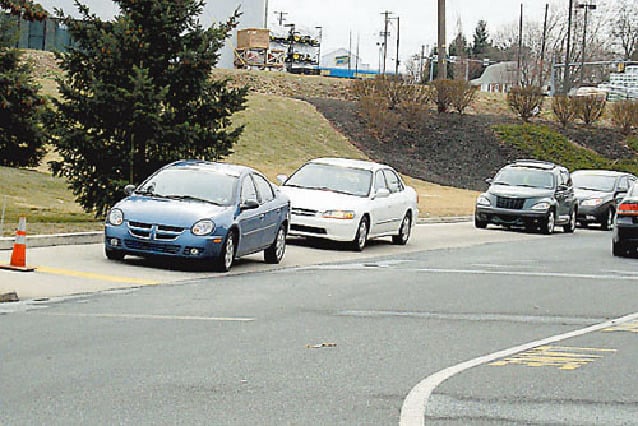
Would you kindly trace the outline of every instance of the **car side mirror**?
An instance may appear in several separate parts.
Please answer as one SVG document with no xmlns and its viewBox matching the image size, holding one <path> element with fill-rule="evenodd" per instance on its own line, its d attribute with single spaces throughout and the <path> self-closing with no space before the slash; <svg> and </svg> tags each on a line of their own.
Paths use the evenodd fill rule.
<svg viewBox="0 0 638 426">
<path fill-rule="evenodd" d="M 566 185 L 558 185 L 557 189 L 560 191 L 566 191 L 570 188 Z"/>
<path fill-rule="evenodd" d="M 259 207 L 259 203 L 253 200 L 248 200 L 250 201 L 246 201 L 240 204 L 240 209 L 241 211 L 255 209 Z"/>
<path fill-rule="evenodd" d="M 130 195 L 135 191 L 136 187 L 135 185 L 129 184 L 124 187 L 124 191 L 125 195 L 129 196 Z"/>
<path fill-rule="evenodd" d="M 289 176 L 281 174 L 283 175 L 277 175 L 276 179 L 282 186 L 288 179 L 288 177 Z"/>
<path fill-rule="evenodd" d="M 493 179 L 491 178 L 486 178 L 485 181 L 487 185 L 491 185 L 493 181 Z"/>
<path fill-rule="evenodd" d="M 389 197 L 390 193 L 390 192 L 388 189 L 384 188 L 377 190 L 375 194 L 375 199 L 378 198 L 385 198 Z"/>
</svg>

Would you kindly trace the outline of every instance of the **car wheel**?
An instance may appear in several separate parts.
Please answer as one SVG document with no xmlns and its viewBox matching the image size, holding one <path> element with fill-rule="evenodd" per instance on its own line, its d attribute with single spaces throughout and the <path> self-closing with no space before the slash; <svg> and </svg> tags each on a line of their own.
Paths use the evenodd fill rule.
<svg viewBox="0 0 638 426">
<path fill-rule="evenodd" d="M 221 252 L 219 256 L 215 262 L 215 269 L 220 272 L 229 272 L 234 262 L 236 241 L 235 233 L 230 229 L 227 234 L 226 238 L 223 244 Z"/>
<path fill-rule="evenodd" d="M 542 229 L 543 234 L 548 235 L 552 234 L 554 230 L 555 222 L 555 215 L 553 211 L 550 211 L 548 215 L 543 224 Z"/>
<path fill-rule="evenodd" d="M 474 222 L 475 228 L 484 229 L 487 227 L 487 222 L 479 220 L 475 215 Z"/>
<path fill-rule="evenodd" d="M 124 259 L 125 255 L 123 251 L 115 250 L 105 249 L 105 254 L 107 258 L 107 259 L 112 260 L 120 261 Z"/>
<path fill-rule="evenodd" d="M 570 215 L 570 218 L 568 222 L 568 223 L 563 226 L 563 231 L 566 233 L 572 233 L 575 231 L 576 225 L 576 212 L 574 209 Z"/>
<path fill-rule="evenodd" d="M 392 237 L 393 244 L 398 245 L 406 245 L 408 241 L 411 234 L 411 216 L 408 211 L 404 217 L 401 223 L 398 234 Z"/>
<path fill-rule="evenodd" d="M 607 231 L 612 229 L 614 222 L 614 215 L 615 213 L 612 208 L 611 208 L 607 210 L 602 222 L 601 223 L 601 229 Z"/>
<path fill-rule="evenodd" d="M 612 241 L 612 253 L 614 256 L 618 256 L 623 257 L 627 255 L 627 250 L 624 245 L 620 242 Z"/>
<path fill-rule="evenodd" d="M 360 222 L 354 239 L 352 242 L 352 248 L 356 251 L 362 251 L 364 248 L 367 240 L 368 230 L 368 221 L 366 217 L 363 217 Z"/>
<path fill-rule="evenodd" d="M 286 229 L 284 224 L 282 224 L 277 232 L 274 240 L 270 246 L 264 251 L 264 262 L 271 264 L 279 264 L 283 258 L 285 253 L 286 247 Z"/>
</svg>

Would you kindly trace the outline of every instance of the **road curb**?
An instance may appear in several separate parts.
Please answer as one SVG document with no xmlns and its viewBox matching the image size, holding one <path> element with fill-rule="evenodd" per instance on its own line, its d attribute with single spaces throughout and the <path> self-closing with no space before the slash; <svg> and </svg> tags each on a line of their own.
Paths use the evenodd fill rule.
<svg viewBox="0 0 638 426">
<path fill-rule="evenodd" d="M 104 231 L 94 231 L 90 232 L 84 232 L 57 234 L 45 235 L 39 235 L 27 236 L 27 247 L 31 248 L 61 245 L 71 245 L 94 244 L 102 243 L 104 240 Z M 12 250 L 14 242 L 14 237 L 2 237 L 0 240 L 0 250 Z"/>
<path fill-rule="evenodd" d="M 38 247 L 43 247 L 61 245 L 99 244 L 104 242 L 104 231 L 92 231 L 88 232 L 67 233 L 46 235 L 37 235 L 27 236 L 27 247 L 31 248 Z M 420 224 L 453 223 L 466 222 L 473 220 L 471 216 L 458 216 L 456 217 L 445 217 L 419 218 L 416 222 Z M 14 237 L 0 237 L 0 250 L 12 250 L 14 242 Z"/>
</svg>

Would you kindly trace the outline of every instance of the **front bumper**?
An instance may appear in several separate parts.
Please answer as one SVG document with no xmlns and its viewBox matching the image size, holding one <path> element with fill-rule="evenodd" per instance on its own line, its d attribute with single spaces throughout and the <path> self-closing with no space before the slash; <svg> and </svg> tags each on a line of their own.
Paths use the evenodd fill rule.
<svg viewBox="0 0 638 426">
<path fill-rule="evenodd" d="M 514 209 L 504 209 L 500 208 L 476 206 L 475 212 L 475 216 L 478 221 L 496 224 L 515 225 L 538 224 L 547 218 L 548 210 Z"/>
<path fill-rule="evenodd" d="M 352 219 L 333 219 L 314 216 L 300 216 L 293 213 L 291 219 L 289 235 L 294 236 L 312 237 L 329 239 L 339 241 L 350 241 L 354 240 L 357 231 L 360 218 L 356 216 Z"/>
<path fill-rule="evenodd" d="M 218 257 L 221 253 L 224 236 L 220 235 L 196 236 L 192 234 L 189 230 L 183 232 L 175 238 L 170 240 L 162 240 L 147 238 L 141 238 L 131 235 L 126 224 L 115 226 L 107 224 L 105 228 L 105 250 L 121 252 L 127 254 L 141 256 L 165 256 L 186 259 L 206 259 Z"/>
</svg>

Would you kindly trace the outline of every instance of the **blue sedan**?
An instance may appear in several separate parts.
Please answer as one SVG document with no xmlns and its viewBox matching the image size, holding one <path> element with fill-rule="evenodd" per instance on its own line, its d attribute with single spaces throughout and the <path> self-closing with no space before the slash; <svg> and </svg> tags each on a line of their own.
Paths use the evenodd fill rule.
<svg viewBox="0 0 638 426">
<path fill-rule="evenodd" d="M 123 260 L 125 255 L 152 256 L 209 261 L 216 270 L 223 272 L 229 271 L 235 259 L 244 255 L 264 251 L 264 262 L 278 264 L 284 257 L 290 212 L 289 200 L 260 173 L 248 167 L 194 160 L 172 162 L 153 174 L 137 188 L 132 185 L 125 187 L 127 197 L 117 203 L 108 213 L 105 228 L 105 253 L 107 258 L 113 260 Z"/>
</svg>

